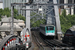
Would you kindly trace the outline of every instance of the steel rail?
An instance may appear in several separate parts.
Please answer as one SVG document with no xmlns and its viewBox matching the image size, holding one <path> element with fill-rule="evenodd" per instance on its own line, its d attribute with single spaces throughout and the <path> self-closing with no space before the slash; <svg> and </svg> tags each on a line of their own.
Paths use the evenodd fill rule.
<svg viewBox="0 0 75 50">
<path fill-rule="evenodd" d="M 51 44 L 52 44 L 57 47 L 63 47 L 60 45 L 56 42 L 54 42 L 54 40 L 45 40 L 48 42 Z M 55 43 L 56 43 L 56 44 L 55 45 Z"/>
<path fill-rule="evenodd" d="M 40 35 L 39 35 L 43 40 L 47 45 L 48 43 L 49 48 L 53 50 L 55 49 L 52 47 L 56 47 L 54 45 L 45 40 L 45 36 L 44 38 Z"/>
<path fill-rule="evenodd" d="M 71 47 L 73 46 L 68 45 L 70 46 L 66 45 L 68 44 L 61 43 L 55 40 L 56 39 L 52 40 L 44 39 L 45 38 L 41 37 L 45 43 L 47 43 L 53 50 L 57 50 L 56 47 L 60 49 L 67 49 L 68 46 L 68 48 Z M 74 48 L 75 47 L 73 47 L 73 48 Z"/>
<path fill-rule="evenodd" d="M 33 36 L 34 36 L 35 40 L 38 41 L 36 42 L 39 48 L 41 47 L 43 48 L 43 50 L 46 50 L 43 45 L 41 45 L 36 35 L 35 35 L 35 33 L 33 33 Z M 38 42 L 38 43 L 37 43 Z"/>
<path fill-rule="evenodd" d="M 55 47 L 61 48 L 63 46 L 57 45 L 56 44 L 49 42 L 51 41 L 44 40 L 44 42 L 48 44 L 52 50 L 57 50 Z"/>
<path fill-rule="evenodd" d="M 55 43 L 58 45 L 60 45 L 60 47 L 64 46 L 68 46 L 69 48 L 69 45 L 67 44 L 62 43 L 58 41 L 55 39 L 53 40 L 47 40 Z"/>
<path fill-rule="evenodd" d="M 41 37 L 45 43 L 49 45 L 52 50 L 54 50 L 53 46 L 54 48 L 55 46 L 55 45 L 51 43 L 50 44 L 48 40 L 47 42 L 41 35 Z"/>
</svg>

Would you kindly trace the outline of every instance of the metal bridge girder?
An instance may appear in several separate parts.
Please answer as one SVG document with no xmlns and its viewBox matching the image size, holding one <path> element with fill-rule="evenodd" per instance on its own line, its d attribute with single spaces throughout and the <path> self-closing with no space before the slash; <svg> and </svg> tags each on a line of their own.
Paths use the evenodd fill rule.
<svg viewBox="0 0 75 50">
<path fill-rule="evenodd" d="M 61 40 L 61 35 L 62 35 L 60 22 L 59 13 L 58 6 L 54 5 L 55 15 L 56 21 L 56 25 L 58 37 L 59 40 Z M 53 3 L 56 4 L 57 4 L 57 0 L 53 0 Z"/>
</svg>

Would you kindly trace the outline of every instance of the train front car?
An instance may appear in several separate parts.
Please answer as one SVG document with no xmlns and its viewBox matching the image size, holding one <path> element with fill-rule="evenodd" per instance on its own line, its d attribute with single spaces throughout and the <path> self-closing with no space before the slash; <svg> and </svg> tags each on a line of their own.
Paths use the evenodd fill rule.
<svg viewBox="0 0 75 50">
<path fill-rule="evenodd" d="M 46 36 L 55 36 L 55 26 L 53 25 L 40 25 L 40 33 Z"/>
<path fill-rule="evenodd" d="M 44 35 L 49 36 L 55 36 L 55 26 L 51 25 L 50 26 L 46 26 L 45 29 L 46 34 Z"/>
</svg>

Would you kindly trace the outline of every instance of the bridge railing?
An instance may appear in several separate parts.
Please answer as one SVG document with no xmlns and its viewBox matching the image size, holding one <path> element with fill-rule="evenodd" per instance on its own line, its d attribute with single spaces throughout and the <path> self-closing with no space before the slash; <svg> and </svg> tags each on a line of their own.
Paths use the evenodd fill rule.
<svg viewBox="0 0 75 50">
<path fill-rule="evenodd" d="M 1 41 L 0 46 L 0 50 L 8 50 L 8 49 L 17 45 L 18 45 L 22 44 L 20 40 L 21 39 L 14 35 L 10 35 L 6 37 Z"/>
</svg>

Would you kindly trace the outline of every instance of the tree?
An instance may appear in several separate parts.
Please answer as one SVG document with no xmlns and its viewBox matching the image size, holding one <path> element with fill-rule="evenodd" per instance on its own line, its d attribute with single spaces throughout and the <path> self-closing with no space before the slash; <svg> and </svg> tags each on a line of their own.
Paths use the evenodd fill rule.
<svg viewBox="0 0 75 50">
<path fill-rule="evenodd" d="M 66 16 L 66 11 L 64 9 L 61 16 L 60 14 L 60 16 L 61 28 L 63 32 L 67 32 L 65 31 L 70 28 L 71 27 L 73 26 L 71 25 L 75 25 L 75 15 L 69 15 L 71 14 L 67 15 Z"/>
<path fill-rule="evenodd" d="M 1 16 L 3 12 L 3 9 L 0 9 L 0 22 L 1 20 Z"/>
<path fill-rule="evenodd" d="M 1 16 L 5 16 L 6 14 L 7 17 L 11 17 L 11 10 L 8 8 L 3 8 L 5 9 L 0 9 L 0 19 L 1 21 Z M 17 13 L 19 12 L 15 9 L 14 10 L 14 18 L 16 19 L 20 19 L 25 21 L 25 17 Z"/>
<path fill-rule="evenodd" d="M 41 19 L 39 20 L 38 20 L 31 25 L 31 27 L 39 27 L 41 23 L 42 24 L 45 24 L 46 20 L 45 22 L 45 19 Z"/>
<path fill-rule="evenodd" d="M 21 15 L 17 15 L 16 18 L 17 19 L 24 20 L 25 22 L 25 17 Z"/>
<path fill-rule="evenodd" d="M 64 9 L 62 13 L 63 16 L 66 17 L 66 10 Z"/>
<path fill-rule="evenodd" d="M 4 8 L 2 15 L 5 16 L 6 15 L 8 17 L 12 16 L 11 15 L 11 10 L 8 8 Z"/>
</svg>

